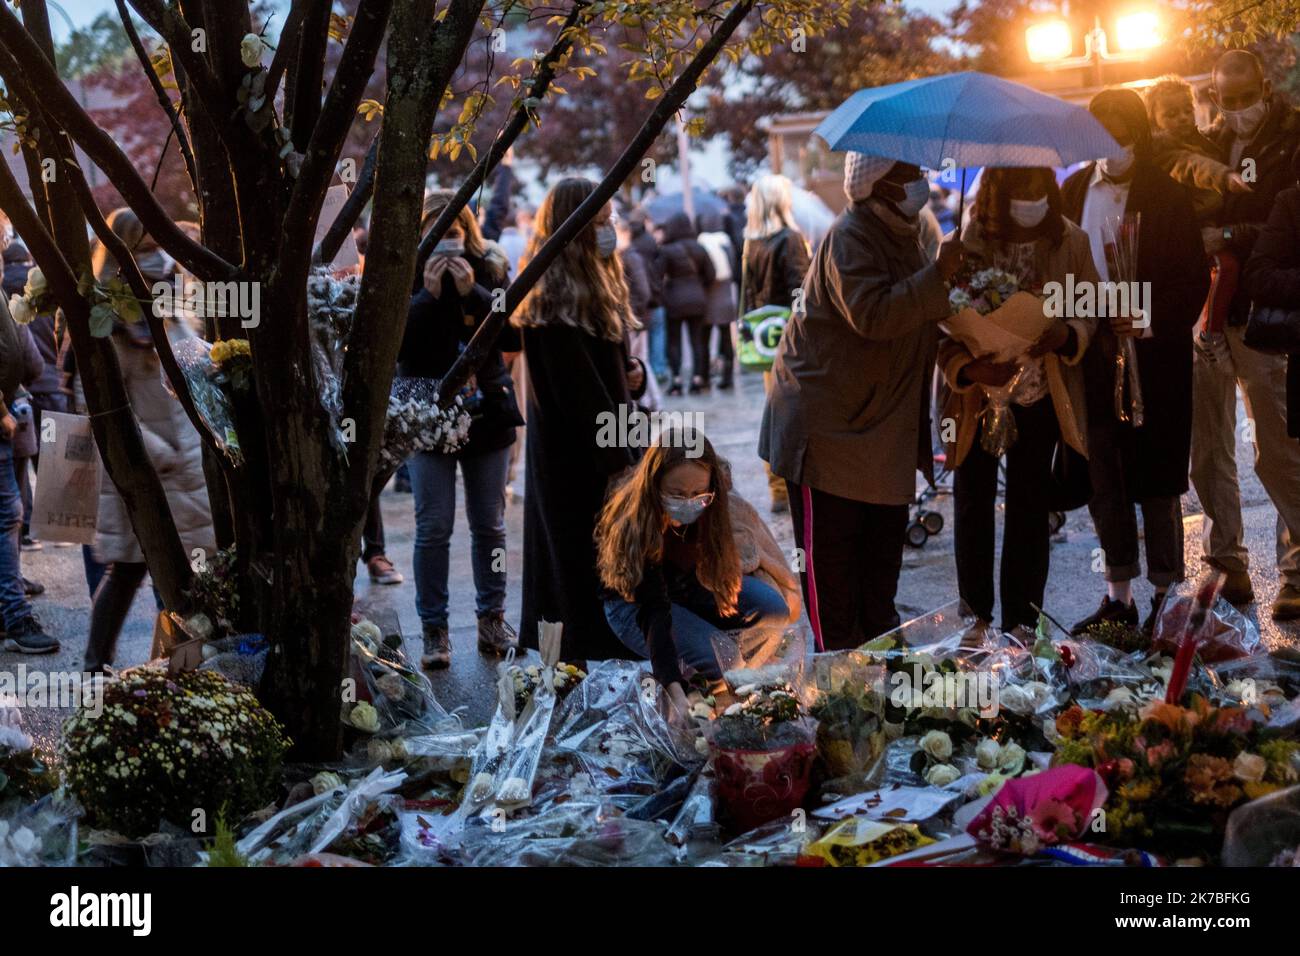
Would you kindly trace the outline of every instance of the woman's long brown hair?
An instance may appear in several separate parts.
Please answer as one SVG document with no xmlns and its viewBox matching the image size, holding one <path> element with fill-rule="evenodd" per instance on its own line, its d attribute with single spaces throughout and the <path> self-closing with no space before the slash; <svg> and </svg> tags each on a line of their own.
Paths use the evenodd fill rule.
<svg viewBox="0 0 1300 956">
<path fill-rule="evenodd" d="M 698 528 L 698 560 L 695 571 L 698 581 L 713 594 L 720 615 L 735 614 L 741 585 L 740 561 L 732 530 L 728 497 L 731 481 L 728 467 L 704 436 L 674 429 L 660 436 L 629 476 L 612 493 L 602 510 L 595 533 L 598 551 L 598 564 L 602 583 L 628 601 L 633 601 L 647 564 L 663 561 L 664 535 L 669 523 L 660 499 L 663 479 L 675 466 L 688 461 L 708 469 L 710 476 L 709 490 L 715 497 L 694 525 Z M 688 458 L 687 449 L 703 447 L 701 456 Z"/>
<path fill-rule="evenodd" d="M 460 211 L 454 223 L 461 228 L 466 253 L 485 262 L 497 281 L 504 279 L 507 271 L 508 263 L 504 254 L 494 245 L 485 240 L 474 212 L 466 205 Z M 425 198 L 422 213 L 421 234 L 426 233 L 455 195 L 452 190 L 440 189 L 431 191 Z M 422 271 L 424 263 L 422 259 L 417 268 Z"/>
<path fill-rule="evenodd" d="M 638 328 L 629 306 L 629 294 L 618 254 L 603 259 L 597 252 L 594 224 L 588 224 L 559 254 L 524 300 L 512 319 L 516 326 L 527 327 L 562 324 L 579 328 L 595 337 L 617 342 L 623 341 L 627 332 Z M 524 258 L 523 267 L 595 189 L 595 183 L 583 178 L 566 178 L 557 183 L 542 201 L 535 218 L 535 231 Z"/>
</svg>

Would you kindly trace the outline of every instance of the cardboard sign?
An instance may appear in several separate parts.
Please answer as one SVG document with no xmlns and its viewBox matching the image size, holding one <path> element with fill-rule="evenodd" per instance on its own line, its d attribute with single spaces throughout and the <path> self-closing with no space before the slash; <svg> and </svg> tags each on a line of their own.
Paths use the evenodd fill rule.
<svg viewBox="0 0 1300 956">
<path fill-rule="evenodd" d="M 350 193 L 349 188 L 345 185 L 336 185 L 329 188 L 322 206 L 313 245 L 318 245 L 334 222 L 342 209 Z M 360 254 L 351 230 L 348 231 L 336 255 L 329 265 L 332 271 L 336 274 L 353 270 L 360 266 Z"/>
<path fill-rule="evenodd" d="M 40 447 L 40 465 L 33 503 L 31 526 L 32 536 L 44 541 L 89 544 L 94 542 L 101 484 L 101 462 L 91 429 L 89 417 L 47 411 L 42 414 L 42 439 L 49 433 L 53 441 L 42 441 Z"/>
</svg>

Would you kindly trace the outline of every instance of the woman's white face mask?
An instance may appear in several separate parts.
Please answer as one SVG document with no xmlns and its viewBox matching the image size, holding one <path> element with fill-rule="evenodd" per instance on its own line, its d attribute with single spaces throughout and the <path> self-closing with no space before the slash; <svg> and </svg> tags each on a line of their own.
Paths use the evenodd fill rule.
<svg viewBox="0 0 1300 956">
<path fill-rule="evenodd" d="M 1012 220 L 1018 225 L 1025 228 L 1032 228 L 1038 226 L 1044 220 L 1049 208 L 1048 199 L 1045 194 L 1042 198 L 1031 200 L 1024 200 L 1014 199 L 1010 200 L 1009 212 Z"/>
<path fill-rule="evenodd" d="M 908 218 L 918 215 L 921 209 L 928 203 L 930 193 L 928 180 L 923 176 L 904 184 L 905 197 L 896 204 L 899 211 Z"/>
<path fill-rule="evenodd" d="M 1104 175 L 1111 177 L 1121 177 L 1127 175 L 1133 167 L 1135 160 L 1134 146 L 1123 147 L 1121 153 L 1098 160 Z"/>
</svg>

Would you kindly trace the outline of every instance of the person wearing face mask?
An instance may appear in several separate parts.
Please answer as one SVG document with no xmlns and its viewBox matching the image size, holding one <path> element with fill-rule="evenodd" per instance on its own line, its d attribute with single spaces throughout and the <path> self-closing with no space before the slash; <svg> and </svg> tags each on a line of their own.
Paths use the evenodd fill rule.
<svg viewBox="0 0 1300 956">
<path fill-rule="evenodd" d="M 463 475 L 476 597 L 478 648 L 485 653 L 502 655 L 517 643 L 515 633 L 504 618 L 507 584 L 505 570 L 497 565 L 497 556 L 506 548 L 505 505 L 506 474 L 517 427 L 523 424 L 502 353 L 520 349 L 517 331 L 506 329 L 494 344 L 487 358 L 463 391 L 472 420 L 467 443 L 455 455 L 423 450 L 408 459 L 416 518 L 413 564 L 417 609 L 422 623 L 424 643 L 423 666 L 430 669 L 448 667 L 451 653 L 448 627 L 450 550 L 456 507 L 456 471 Z M 417 271 L 417 286 L 411 298 L 398 357 L 398 376 L 435 379 L 443 377 L 492 308 L 494 290 L 505 286 L 509 262 L 499 247 L 483 238 L 472 211 L 465 207 Z M 451 199 L 452 192 L 439 189 L 425 199 L 422 231 L 428 231 Z"/>
<path fill-rule="evenodd" d="M 1243 345 L 1244 328 L 1253 300 L 1244 282 L 1235 291 L 1222 333 L 1201 329 L 1196 337 L 1192 480 L 1205 511 L 1204 561 L 1227 574 L 1224 597 L 1236 605 L 1254 601 L 1245 544 L 1235 454 L 1237 430 L 1236 399 L 1238 387 L 1244 395 L 1255 452 L 1255 471 L 1278 512 L 1276 555 L 1281 588 L 1271 608 L 1275 620 L 1300 619 L 1300 446 L 1286 437 L 1286 357 L 1254 352 Z M 1292 184 L 1290 161 L 1300 143 L 1300 114 L 1264 77 L 1260 63 L 1249 51 L 1235 50 L 1222 55 L 1214 67 L 1210 97 L 1223 115 L 1207 132 L 1227 166 L 1252 173 L 1251 191 L 1227 195 L 1216 222 L 1202 231 L 1209 252 L 1228 251 L 1245 264 L 1281 192 Z"/>
<path fill-rule="evenodd" d="M 640 364 L 629 360 L 625 342 L 639 327 L 631 310 L 622 264 L 609 243 L 612 209 L 607 202 L 591 223 L 563 248 L 510 320 L 521 334 L 529 384 L 526 420 L 523 573 L 520 644 L 537 648 L 539 621 L 563 623 L 562 656 L 567 660 L 622 658 L 630 653 L 612 632 L 605 618 L 593 533 L 609 487 L 640 459 L 640 448 L 629 439 L 609 441 L 607 423 L 625 420 L 646 385 Z M 596 184 L 584 178 L 568 178 L 556 183 L 540 205 L 527 259 L 532 257 L 593 192 Z"/>
<path fill-rule="evenodd" d="M 202 461 L 202 442 L 179 401 L 164 386 L 160 360 L 145 323 L 118 323 L 111 334 L 124 384 L 147 451 L 162 484 L 185 552 L 215 553 L 216 541 Z M 90 673 L 103 672 L 114 660 L 118 635 L 148 569 L 125 505 L 105 469 L 102 479 L 93 556 L 99 567 L 88 566 L 88 575 L 97 572 L 84 665 Z M 176 266 L 145 231 L 135 212 L 123 207 L 110 213 L 105 221 L 131 251 L 147 283 L 170 282 Z M 120 275 L 119 265 L 103 245 L 96 243 L 92 251 L 92 266 L 97 282 L 104 283 Z M 193 337 L 193 331 L 182 316 L 165 316 L 166 333 L 173 341 Z"/>
<path fill-rule="evenodd" d="M 999 461 L 981 446 L 980 437 L 988 393 L 978 386 L 1003 387 L 1020 366 L 1020 376 L 1010 396 L 1018 436 L 1006 453 L 1005 508 L 1000 583 L 1002 629 L 1033 632 L 1043 601 L 1049 566 L 1052 465 L 1059 442 L 1087 457 L 1086 404 L 1082 361 L 1098 323 L 1094 316 L 1057 317 L 1029 352 L 1016 363 L 1000 364 L 974 357 L 964 345 L 945 335 L 940 341 L 938 362 L 945 379 L 942 420 L 956 422 L 947 446 L 947 461 L 955 470 L 955 551 L 960 596 L 983 623 L 992 623 L 994 600 L 995 507 Z M 978 268 L 997 268 L 1019 276 L 1021 289 L 1037 291 L 1049 283 L 1095 283 L 1098 278 L 1086 233 L 1061 215 L 1061 200 L 1053 172 L 1046 168 L 993 168 L 985 168 L 972 215 L 962 233 L 963 244 Z"/>
<path fill-rule="evenodd" d="M 1082 167 L 1062 184 L 1063 212 L 1089 235 L 1096 269 L 1104 281 L 1128 277 L 1111 276 L 1104 249 L 1108 221 L 1129 214 L 1140 215 L 1136 281 L 1150 292 L 1146 319 L 1128 314 L 1100 315 L 1099 328 L 1083 364 L 1086 384 L 1091 515 L 1105 555 L 1106 592 L 1096 612 L 1074 625 L 1077 633 L 1106 620 L 1138 625 L 1151 634 L 1168 587 L 1185 576 L 1181 495 L 1187 490 L 1191 425 L 1192 333 L 1210 284 L 1204 250 L 1189 193 L 1153 164 L 1150 124 L 1142 99 L 1130 89 L 1111 89 L 1094 96 L 1090 110 L 1122 148 L 1122 153 Z M 1140 429 L 1118 419 L 1114 401 L 1115 363 L 1121 337 L 1133 337 L 1146 418 Z M 1140 574 L 1137 508 L 1142 509 L 1147 576 L 1154 590 L 1150 612 L 1142 618 L 1134 601 L 1131 583 Z M 1096 295 L 1096 302 L 1104 305 L 1107 295 Z"/>
<path fill-rule="evenodd" d="M 930 198 L 929 183 L 918 166 L 850 152 L 845 163 L 845 191 L 851 204 L 837 219 L 818 248 L 777 351 L 760 431 L 759 454 L 787 484 L 794 534 L 802 552 L 804 597 L 818 649 L 855 647 L 900 623 L 894 604 L 911 502 L 915 499 L 917 469 L 933 476 L 929 399 L 941 320 L 949 314 L 947 283 L 962 264 L 963 246 L 954 236 L 943 243 L 934 262 L 926 259 L 917 215 Z"/>
<path fill-rule="evenodd" d="M 722 676 L 711 642 L 717 632 L 786 625 L 800 616 L 798 583 L 774 537 L 753 508 L 732 490 L 729 469 L 705 436 L 692 428 L 666 432 L 610 496 L 597 527 L 600 577 L 605 588 L 605 612 L 611 629 L 635 656 L 651 661 L 654 674 L 680 712 L 688 709 L 685 671 L 715 682 Z"/>
</svg>

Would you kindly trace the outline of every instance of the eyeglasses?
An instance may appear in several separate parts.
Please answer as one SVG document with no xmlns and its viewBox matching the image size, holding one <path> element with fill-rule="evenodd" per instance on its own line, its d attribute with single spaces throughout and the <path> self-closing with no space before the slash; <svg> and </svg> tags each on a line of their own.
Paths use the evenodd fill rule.
<svg viewBox="0 0 1300 956">
<path fill-rule="evenodd" d="M 696 496 L 664 495 L 667 497 L 676 499 L 685 502 L 694 503 L 698 502 L 703 507 L 707 507 L 712 504 L 715 497 L 715 492 L 707 492 Z"/>
</svg>

